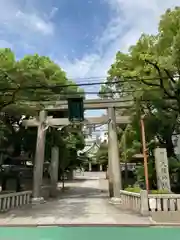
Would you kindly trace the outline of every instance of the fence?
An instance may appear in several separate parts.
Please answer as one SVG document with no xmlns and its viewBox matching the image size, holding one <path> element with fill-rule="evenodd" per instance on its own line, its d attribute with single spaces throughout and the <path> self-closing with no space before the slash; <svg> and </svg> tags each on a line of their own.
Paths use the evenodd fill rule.
<svg viewBox="0 0 180 240">
<path fill-rule="evenodd" d="M 126 191 L 121 190 L 121 203 L 123 206 L 123 208 L 128 210 L 132 210 L 136 212 L 140 212 L 141 202 L 141 198 L 139 193 L 128 192 Z"/>
<path fill-rule="evenodd" d="M 180 211 L 180 194 L 149 194 L 148 197 L 149 207 L 151 212 L 157 212 L 155 211 L 161 212 L 178 211 Z"/>
<path fill-rule="evenodd" d="M 135 193 L 121 190 L 121 204 L 123 209 L 130 210 L 134 212 L 140 213 L 143 215 L 150 215 L 156 212 L 160 213 L 166 213 L 171 212 L 169 213 L 179 212 L 180 214 L 180 194 L 147 194 L 147 190 L 141 190 L 141 192 L 139 193 Z"/>
<path fill-rule="evenodd" d="M 9 210 L 13 208 L 22 206 L 23 205 L 28 204 L 32 201 L 31 200 L 32 191 L 26 191 L 22 192 L 18 192 L 5 194 L 0 195 L 0 212 L 8 211 Z"/>
<path fill-rule="evenodd" d="M 143 215 L 148 215 L 148 207 L 147 196 L 147 192 L 144 190 L 143 190 L 139 193 L 130 192 L 122 190 L 120 191 L 121 195 L 121 205 L 123 209 L 129 210 L 137 213 L 141 213 Z"/>
<path fill-rule="evenodd" d="M 22 207 L 20 206 L 26 205 L 31 203 L 32 191 L 24 191 L 20 192 L 6 193 L 1 193 L 0 196 L 0 212 L 4 212 L 17 207 Z M 50 196 L 50 186 L 46 185 L 41 187 L 41 195 L 44 199 L 48 199 Z"/>
<path fill-rule="evenodd" d="M 154 221 L 157 222 L 162 223 L 166 222 L 173 223 L 179 223 L 180 221 L 180 194 L 151 194 L 148 196 L 149 210 L 150 210 L 149 214 Z"/>
</svg>

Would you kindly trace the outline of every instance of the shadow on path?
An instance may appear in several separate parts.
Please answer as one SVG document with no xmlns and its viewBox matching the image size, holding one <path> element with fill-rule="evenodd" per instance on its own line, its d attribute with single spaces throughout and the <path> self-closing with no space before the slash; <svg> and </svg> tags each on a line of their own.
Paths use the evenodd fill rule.
<svg viewBox="0 0 180 240">
<path fill-rule="evenodd" d="M 93 179 L 89 179 L 85 181 L 81 179 L 77 179 L 73 181 L 66 184 L 67 189 L 59 195 L 59 198 L 55 199 L 51 199 L 44 204 L 32 205 L 26 206 L 19 209 L 12 210 L 8 213 L 1 215 L 0 222 L 5 225 L 13 225 L 22 224 L 26 225 L 30 224 L 34 225 L 49 224 L 94 224 L 92 223 L 101 224 L 114 224 L 121 223 L 126 224 L 143 223 L 149 223 L 149 219 L 125 212 L 109 204 L 108 201 L 107 182 L 101 179 L 97 180 Z"/>
<path fill-rule="evenodd" d="M 22 208 L 12 210 L 7 213 L 2 214 L 0 218 L 12 217 L 25 218 L 32 218 L 32 219 L 48 217 L 57 219 L 62 218 L 71 219 L 71 220 L 76 218 L 85 217 L 89 215 L 89 204 L 97 204 L 98 199 L 100 200 L 108 198 L 107 192 L 98 188 L 88 186 L 86 188 L 86 180 L 82 179 L 76 179 L 71 186 L 71 184 L 67 184 L 67 188 L 64 192 L 60 192 L 58 199 L 50 199 L 46 202 L 42 204 L 34 205 L 29 205 L 21 207 Z M 89 180 L 88 179 L 88 183 L 91 183 L 91 180 Z M 93 183 L 93 181 L 97 182 L 97 180 L 92 180 Z M 75 186 L 72 185 L 75 184 Z"/>
<path fill-rule="evenodd" d="M 58 198 L 89 198 L 87 199 L 92 198 L 108 198 L 108 191 L 99 189 L 98 188 L 84 187 L 74 187 L 70 188 L 61 193 L 60 192 L 60 197 Z"/>
</svg>

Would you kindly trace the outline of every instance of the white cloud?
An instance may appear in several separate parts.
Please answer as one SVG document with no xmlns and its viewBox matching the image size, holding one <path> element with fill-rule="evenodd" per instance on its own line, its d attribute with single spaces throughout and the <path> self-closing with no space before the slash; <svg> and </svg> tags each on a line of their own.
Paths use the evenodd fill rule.
<svg viewBox="0 0 180 240">
<path fill-rule="evenodd" d="M 23 13 L 23 12 L 19 10 L 16 14 L 15 16 L 16 18 L 16 22 L 17 20 L 19 24 L 22 23 L 23 23 L 23 26 L 29 28 L 31 30 L 42 33 L 46 35 L 52 35 L 54 31 L 54 27 L 52 23 L 44 20 L 38 16 L 34 14 Z"/>
<path fill-rule="evenodd" d="M 2 30 L 3 26 L 7 32 L 8 29 L 12 33 L 16 33 L 20 35 L 26 33 L 24 32 L 30 31 L 46 35 L 52 35 L 54 32 L 54 26 L 52 21 L 48 18 L 36 11 L 31 11 L 25 8 L 24 9 L 20 3 L 19 5 L 19 1 L 7 0 L 9 1 L 1 0 L 0 3 L 0 26 Z M 55 9 L 53 8 L 50 12 L 51 16 L 53 17 Z"/>
<path fill-rule="evenodd" d="M 69 77 L 77 78 L 82 77 L 89 76 L 89 71 L 94 65 L 96 63 L 100 60 L 100 56 L 97 54 L 89 54 L 91 55 L 86 55 L 81 59 L 76 59 L 72 62 L 68 61 L 68 60 L 66 57 L 64 61 L 60 62 L 59 63 L 62 68 L 66 71 L 67 71 Z"/>
<path fill-rule="evenodd" d="M 165 12 L 167 8 L 172 8 L 179 5 L 179 0 L 164 0 L 162 4 L 162 0 L 151 0 L 153 1 L 145 0 L 103 0 L 106 1 L 110 8 L 114 10 L 114 13 L 110 22 L 102 35 L 99 39 L 96 39 L 97 49 L 96 47 L 96 52 L 89 55 L 85 55 L 82 59 L 77 59 L 74 61 L 66 61 L 59 63 L 63 67 L 69 76 L 72 76 L 81 78 L 86 77 L 105 77 L 110 66 L 114 61 L 115 56 L 117 51 L 120 50 L 126 52 L 130 46 L 136 43 L 136 42 L 143 32 L 151 34 L 156 33 L 158 28 L 158 24 L 161 15 Z M 98 87 L 97 86 L 85 88 L 86 91 L 98 91 Z M 88 98 L 93 98 L 95 95 L 88 95 Z"/>
<path fill-rule="evenodd" d="M 114 12 L 110 21 L 103 33 L 97 40 L 95 38 L 96 48 L 92 54 L 85 54 L 82 58 L 71 61 L 66 57 L 62 60 L 59 63 L 67 73 L 68 75 L 75 78 L 94 77 L 105 77 L 108 69 L 113 62 L 117 51 L 119 50 L 123 51 L 127 51 L 130 45 L 134 44 L 138 39 L 142 32 L 151 33 L 156 33 L 160 16 L 166 9 L 174 7 L 179 4 L 179 0 L 136 0 L 104 0 Z M 54 35 L 54 25 L 52 19 L 58 10 L 56 7 L 49 9 L 49 14 L 37 11 L 37 9 L 33 11 L 32 8 L 24 8 L 21 3 L 25 1 L 17 0 L 0 0 L 0 34 L 3 30 L 3 26 L 8 31 L 23 36 L 28 33 L 28 37 L 38 37 L 33 33 L 38 33 L 42 35 Z M 0 41 L 0 46 L 10 46 L 6 39 L 2 38 Z M 98 87 L 88 87 L 86 91 L 98 91 Z M 26 1 L 32 5 L 38 0 Z M 29 47 L 31 42 L 24 43 Z M 93 94 L 88 96 L 92 98 Z M 86 81 L 92 81 L 91 79 Z"/>
<path fill-rule="evenodd" d="M 97 41 L 97 52 L 89 55 L 85 55 L 82 59 L 77 59 L 71 62 L 67 60 L 61 63 L 60 63 L 67 72 L 69 76 L 82 77 L 101 76 L 105 76 L 108 69 L 113 62 L 115 55 L 118 50 L 127 51 L 130 45 L 134 44 L 138 39 L 143 32 L 148 33 L 156 33 L 160 16 L 164 13 L 167 8 L 171 8 L 179 5 L 179 0 L 163 0 L 163 4 L 161 0 L 151 0 L 153 1 L 145 0 L 105 0 L 109 5 L 110 8 L 114 9 L 114 13 L 110 22 L 101 37 Z"/>
</svg>

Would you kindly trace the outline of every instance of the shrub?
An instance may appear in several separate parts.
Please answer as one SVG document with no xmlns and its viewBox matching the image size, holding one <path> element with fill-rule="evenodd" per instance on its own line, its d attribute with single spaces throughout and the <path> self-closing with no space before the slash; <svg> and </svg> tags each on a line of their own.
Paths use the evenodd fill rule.
<svg viewBox="0 0 180 240">
<path fill-rule="evenodd" d="M 124 190 L 129 192 L 140 193 L 141 190 L 143 190 L 139 187 L 130 187 L 130 186 L 124 189 Z M 150 194 L 168 194 L 169 192 L 169 191 L 165 189 L 163 190 L 150 190 Z"/>
<path fill-rule="evenodd" d="M 128 187 L 123 190 L 130 192 L 139 193 L 141 192 L 139 191 L 143 190 L 139 187 Z"/>
<path fill-rule="evenodd" d="M 153 194 L 168 194 L 169 192 L 169 191 L 165 189 L 163 190 L 151 190 L 150 193 Z"/>
</svg>

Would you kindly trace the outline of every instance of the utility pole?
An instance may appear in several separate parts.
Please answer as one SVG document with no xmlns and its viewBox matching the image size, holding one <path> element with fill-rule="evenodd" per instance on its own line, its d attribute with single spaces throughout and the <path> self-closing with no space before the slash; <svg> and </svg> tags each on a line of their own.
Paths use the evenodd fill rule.
<svg viewBox="0 0 180 240">
<path fill-rule="evenodd" d="M 109 147 L 110 167 L 110 175 L 112 174 L 113 189 L 113 193 L 115 198 L 120 198 L 120 190 L 122 190 L 122 186 L 121 171 L 120 167 L 119 150 L 117 134 L 116 123 L 115 108 L 108 108 L 109 124 L 109 134 L 108 143 Z"/>
<path fill-rule="evenodd" d="M 38 202 L 44 199 L 42 197 L 41 194 L 41 188 L 43 181 L 43 168 L 44 160 L 45 142 L 45 138 L 46 132 L 44 128 L 45 128 L 45 124 L 44 123 L 46 119 L 46 113 L 44 110 L 39 113 L 39 124 L 37 134 L 36 151 L 35 155 L 35 159 L 33 175 L 33 197 L 32 201 L 34 202 Z"/>
</svg>

